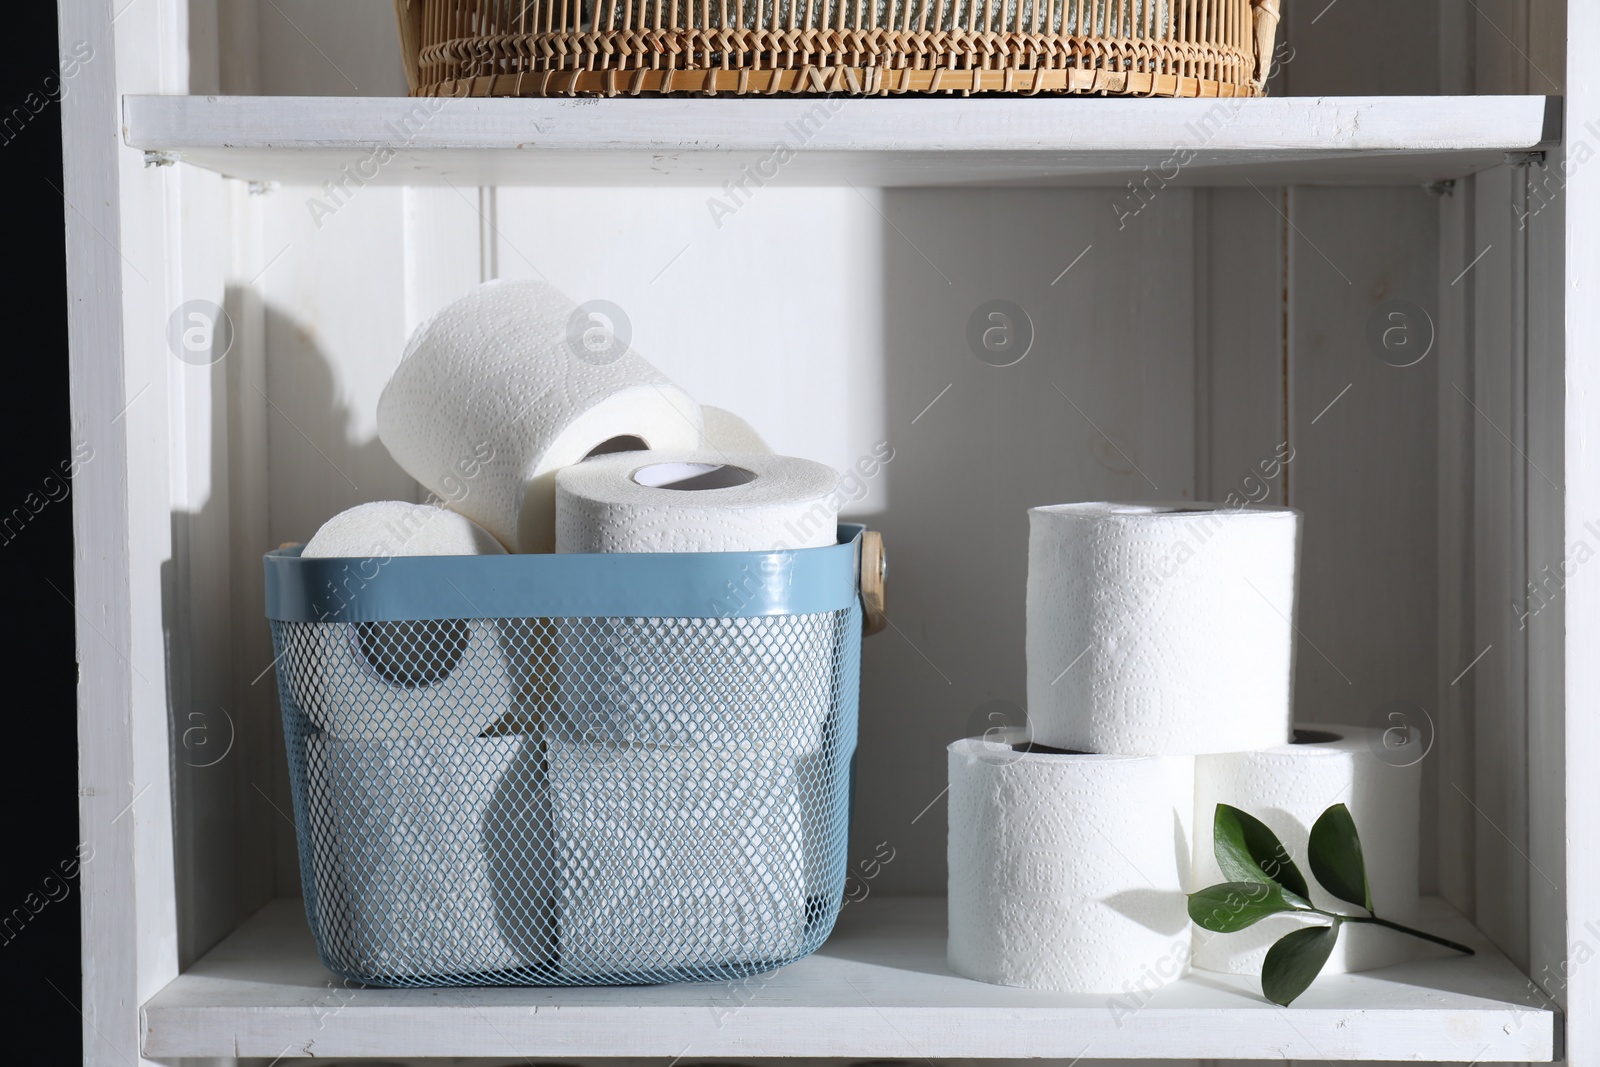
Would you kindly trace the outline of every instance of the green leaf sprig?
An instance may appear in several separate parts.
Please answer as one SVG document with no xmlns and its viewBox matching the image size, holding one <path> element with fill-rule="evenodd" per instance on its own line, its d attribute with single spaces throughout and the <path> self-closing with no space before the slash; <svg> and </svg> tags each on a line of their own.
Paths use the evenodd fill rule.
<svg viewBox="0 0 1600 1067">
<path fill-rule="evenodd" d="M 1472 956 L 1470 947 L 1378 917 L 1374 912 L 1362 849 L 1354 820 L 1344 803 L 1329 808 L 1316 820 L 1308 839 L 1308 858 L 1313 876 L 1331 895 L 1366 911 L 1365 916 L 1336 913 L 1312 906 L 1307 881 L 1275 834 L 1262 821 L 1231 805 L 1218 804 L 1214 819 L 1214 852 L 1220 869 L 1228 881 L 1188 895 L 1189 917 L 1203 929 L 1219 933 L 1237 932 L 1273 914 L 1294 913 L 1323 916 L 1329 924 L 1305 927 L 1285 935 L 1270 948 L 1263 964 L 1262 989 L 1266 999 L 1285 1007 L 1305 991 L 1327 962 L 1345 923 L 1359 923 L 1383 926 Z"/>
</svg>

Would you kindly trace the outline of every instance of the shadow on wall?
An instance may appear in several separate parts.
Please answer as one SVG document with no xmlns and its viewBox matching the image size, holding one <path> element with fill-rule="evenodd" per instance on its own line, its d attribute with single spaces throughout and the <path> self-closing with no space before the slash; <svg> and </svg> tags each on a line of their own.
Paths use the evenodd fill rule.
<svg viewBox="0 0 1600 1067">
<path fill-rule="evenodd" d="M 886 433 L 895 450 L 887 511 L 873 521 L 884 533 L 891 563 L 888 611 L 894 626 L 866 643 L 852 858 L 887 840 L 902 856 L 871 887 L 875 894 L 943 895 L 945 889 L 945 745 L 963 735 L 977 709 L 995 700 L 1026 705 L 1023 625 L 1029 507 L 1078 500 L 1192 499 L 1194 481 L 1192 193 L 1170 189 L 1143 210 L 1136 224 L 1119 231 L 1109 190 L 918 190 L 882 192 Z"/>
<path fill-rule="evenodd" d="M 168 763 L 173 802 L 174 871 L 179 964 L 188 966 L 272 896 L 299 895 L 298 863 L 269 624 L 265 617 L 261 555 L 285 541 L 306 541 L 327 518 L 355 504 L 378 499 L 416 500 L 416 486 L 375 438 L 360 437 L 357 416 L 342 399 L 333 360 L 306 326 L 246 288 L 228 289 L 225 318 L 212 314 L 213 327 L 195 319 L 194 347 L 172 363 L 190 425 L 209 411 L 210 454 L 191 458 L 192 497 L 204 505 L 171 515 L 172 554 L 161 573 L 169 702 Z"/>
</svg>

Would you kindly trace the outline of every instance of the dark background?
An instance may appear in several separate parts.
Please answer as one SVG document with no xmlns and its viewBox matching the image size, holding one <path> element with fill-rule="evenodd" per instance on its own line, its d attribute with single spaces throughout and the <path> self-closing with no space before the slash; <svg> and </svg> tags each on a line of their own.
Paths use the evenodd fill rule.
<svg viewBox="0 0 1600 1067">
<path fill-rule="evenodd" d="M 72 502 L 48 503 L 18 531 L 0 535 L 0 568 L 12 613 L 3 638 L 11 685 L 5 710 L 6 759 L 0 765 L 0 799 L 9 836 L 0 865 L 0 918 L 23 908 L 27 925 L 0 932 L 0 976 L 12 1007 L 7 1058 L 40 1063 L 75 1063 L 81 1046 L 79 921 L 81 901 L 76 880 L 68 897 L 28 914 L 25 900 L 74 853 L 78 842 L 74 608 L 63 598 L 72 594 Z M 66 290 L 60 108 L 54 101 L 24 125 L 0 133 L 0 169 L 8 210 L 0 213 L 0 276 L 3 280 L 6 364 L 13 377 L 7 388 L 6 462 L 0 464 L 0 517 L 13 514 L 71 454 L 68 397 Z M 53 87 L 58 58 L 55 3 L 8 4 L 8 61 L 0 65 L 0 116 L 11 115 L 32 94 Z"/>
</svg>

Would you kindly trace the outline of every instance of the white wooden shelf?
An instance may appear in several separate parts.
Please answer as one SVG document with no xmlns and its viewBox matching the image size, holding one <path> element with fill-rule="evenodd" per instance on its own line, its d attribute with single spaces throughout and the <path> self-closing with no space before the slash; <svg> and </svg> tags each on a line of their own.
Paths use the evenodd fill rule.
<svg viewBox="0 0 1600 1067">
<path fill-rule="evenodd" d="M 1517 970 L 1446 904 L 1430 900 L 1420 925 L 1474 945 L 1477 957 L 1432 958 L 1363 974 L 1323 977 L 1288 1010 L 1264 1002 L 1255 979 L 1195 974 L 1156 993 L 1141 1005 L 1137 997 L 1069 996 L 986 985 L 954 976 L 945 962 L 945 908 L 942 899 L 873 899 L 845 908 L 834 936 L 817 954 L 771 976 L 742 983 L 586 989 L 347 989 L 319 964 L 299 901 L 274 901 L 143 1007 L 143 1051 L 147 1057 L 350 1056 L 1018 1058 L 1121 1058 L 1493 1061 L 1549 1061 L 1554 1053 L 1557 1022 Z"/>
<path fill-rule="evenodd" d="M 462 99 L 128 96 L 123 103 L 127 143 L 241 179 L 322 185 L 350 166 L 361 182 L 415 185 L 713 185 L 739 179 L 746 163 L 763 178 L 795 185 L 1116 185 L 1136 177 L 1151 186 L 1270 184 L 1398 185 L 1457 178 L 1502 163 L 1507 153 L 1537 150 L 1559 138 L 1561 99 L 1541 96 L 1320 98 L 1271 98 L 1243 100 L 905 98 L 839 99 Z"/>
</svg>

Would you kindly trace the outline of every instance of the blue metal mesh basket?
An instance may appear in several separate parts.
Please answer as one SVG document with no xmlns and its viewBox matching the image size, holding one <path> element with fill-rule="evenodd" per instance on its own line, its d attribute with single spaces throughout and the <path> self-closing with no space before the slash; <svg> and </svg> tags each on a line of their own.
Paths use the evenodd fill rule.
<svg viewBox="0 0 1600 1067">
<path fill-rule="evenodd" d="M 842 526 L 836 547 L 766 553 L 301 559 L 295 548 L 266 556 L 267 588 L 308 918 L 325 966 L 345 978 L 384 986 L 625 984 L 728 979 L 766 972 L 813 952 L 832 930 L 845 886 L 850 764 L 856 742 L 862 613 L 857 584 L 862 527 Z"/>
</svg>

